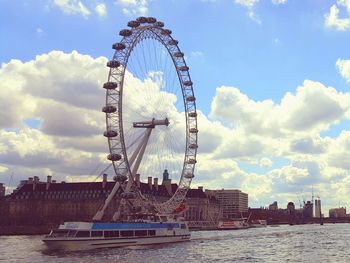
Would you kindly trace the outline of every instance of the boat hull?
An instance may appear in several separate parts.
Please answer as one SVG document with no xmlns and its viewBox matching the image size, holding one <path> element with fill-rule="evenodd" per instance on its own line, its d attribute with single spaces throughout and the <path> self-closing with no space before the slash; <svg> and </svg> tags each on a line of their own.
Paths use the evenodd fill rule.
<svg viewBox="0 0 350 263">
<path fill-rule="evenodd" d="M 189 241 L 190 239 L 190 234 L 186 234 L 188 235 L 172 236 L 146 237 L 142 238 L 114 238 L 108 239 L 102 238 L 94 239 L 90 238 L 84 239 L 63 239 L 59 240 L 57 239 L 53 240 L 53 239 L 44 238 L 43 241 L 49 249 L 60 250 L 85 250 L 103 248 L 113 248 L 131 246 L 148 245 L 152 245 L 170 243 Z"/>
</svg>

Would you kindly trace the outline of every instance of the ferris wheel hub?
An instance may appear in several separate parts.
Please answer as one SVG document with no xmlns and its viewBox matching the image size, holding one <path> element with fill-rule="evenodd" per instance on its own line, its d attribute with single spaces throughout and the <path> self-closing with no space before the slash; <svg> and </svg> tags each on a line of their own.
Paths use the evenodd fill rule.
<svg viewBox="0 0 350 263">
<path fill-rule="evenodd" d="M 168 126 L 169 124 L 169 119 L 167 118 L 160 120 L 162 119 L 157 119 L 153 118 L 151 121 L 133 122 L 133 127 L 136 128 L 154 128 L 155 126 L 162 125 Z"/>
</svg>

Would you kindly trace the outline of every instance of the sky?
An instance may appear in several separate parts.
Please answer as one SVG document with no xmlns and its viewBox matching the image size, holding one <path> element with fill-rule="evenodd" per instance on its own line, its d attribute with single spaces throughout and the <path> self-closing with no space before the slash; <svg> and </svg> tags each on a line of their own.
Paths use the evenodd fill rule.
<svg viewBox="0 0 350 263">
<path fill-rule="evenodd" d="M 209 189 L 240 189 L 249 194 L 249 207 L 266 206 L 276 200 L 282 208 L 291 200 L 298 206 L 302 201 L 311 199 L 312 191 L 321 198 L 324 209 L 341 206 L 350 206 L 350 0 L 112 0 L 64 0 L 20 1 L 0 0 L 0 180 L 10 191 L 22 180 L 35 175 L 44 180 L 49 173 L 59 181 L 64 180 L 70 182 L 95 179 L 97 173 L 106 165 L 107 141 L 101 135 L 105 129 L 104 117 L 100 109 L 106 99 L 102 87 L 108 76 L 107 61 L 113 57 L 112 43 L 120 41 L 119 31 L 126 27 L 127 22 L 141 15 L 155 17 L 171 30 L 185 56 L 192 78 L 198 111 L 199 143 L 196 173 L 192 187 L 202 186 Z"/>
</svg>

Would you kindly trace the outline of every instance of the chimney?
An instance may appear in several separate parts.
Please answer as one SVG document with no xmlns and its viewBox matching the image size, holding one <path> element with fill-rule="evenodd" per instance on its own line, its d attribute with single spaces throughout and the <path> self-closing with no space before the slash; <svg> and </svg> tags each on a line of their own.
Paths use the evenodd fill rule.
<svg viewBox="0 0 350 263">
<path fill-rule="evenodd" d="M 140 187 L 140 174 L 136 174 L 135 176 L 135 180 L 137 187 Z"/>
<path fill-rule="evenodd" d="M 198 190 L 204 191 L 203 190 L 203 186 L 198 186 Z"/>
<path fill-rule="evenodd" d="M 152 177 L 148 177 L 148 185 L 150 190 L 152 190 Z"/>
<path fill-rule="evenodd" d="M 47 176 L 46 191 L 50 190 L 49 189 L 52 181 L 52 176 L 50 175 Z"/>
<path fill-rule="evenodd" d="M 38 176 L 34 176 L 33 189 L 34 192 L 36 188 L 36 187 L 39 182 L 39 177 Z"/>
<path fill-rule="evenodd" d="M 107 183 L 107 177 L 108 175 L 107 174 L 103 174 L 102 188 L 104 189 L 106 187 Z"/>
<path fill-rule="evenodd" d="M 158 191 L 158 178 L 154 178 L 154 186 L 156 191 Z"/>
<path fill-rule="evenodd" d="M 28 184 L 33 184 L 33 177 L 29 177 L 28 180 Z"/>
</svg>

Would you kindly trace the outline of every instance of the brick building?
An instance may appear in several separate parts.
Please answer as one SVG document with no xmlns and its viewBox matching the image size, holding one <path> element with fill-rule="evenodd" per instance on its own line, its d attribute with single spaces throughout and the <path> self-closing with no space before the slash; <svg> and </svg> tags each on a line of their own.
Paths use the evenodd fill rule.
<svg viewBox="0 0 350 263">
<path fill-rule="evenodd" d="M 0 225 L 5 226 L 23 226 L 21 225 L 36 226 L 43 225 L 52 226 L 56 225 L 63 221 L 89 221 L 103 204 L 106 198 L 111 191 L 115 183 L 112 181 L 107 181 L 107 176 L 104 176 L 102 182 L 56 183 L 49 175 L 45 182 L 40 181 L 38 177 L 30 178 L 21 182 L 17 189 L 10 195 L 0 198 Z M 213 198 L 207 198 L 201 187 L 197 189 L 190 189 L 187 194 L 186 203 L 186 208 L 184 215 L 188 221 L 209 221 L 213 218 L 212 214 L 218 216 L 220 212 L 220 208 L 217 201 Z M 136 181 L 143 195 L 155 201 L 160 202 L 168 200 L 178 188 L 177 184 L 173 184 L 169 178 L 164 178 L 162 184 L 158 184 L 158 178 L 153 178 L 149 177 L 147 183 L 140 182 L 140 177 L 136 175 Z M 106 219 L 110 219 L 115 211 L 118 198 L 118 192 L 105 213 Z"/>
</svg>

